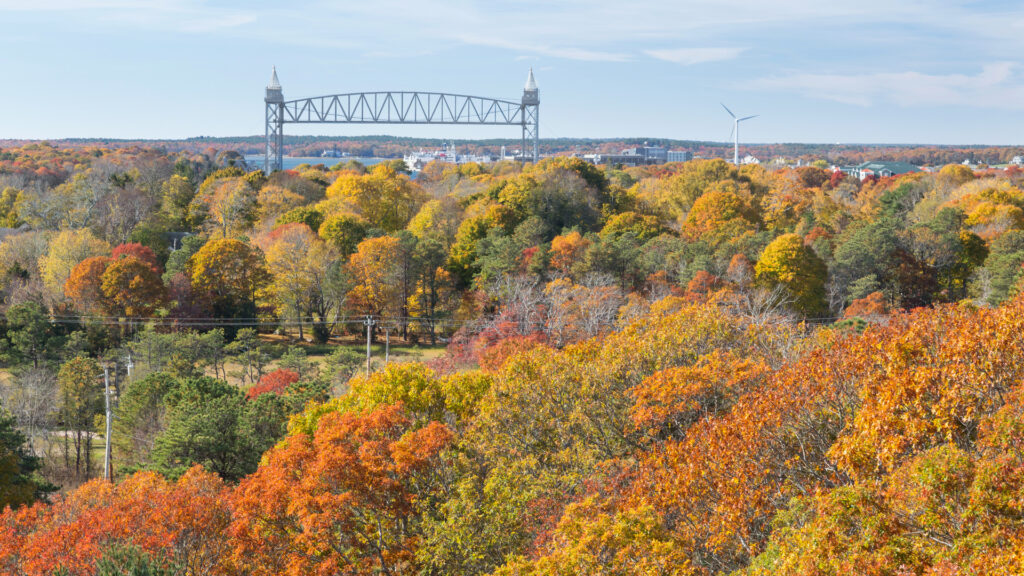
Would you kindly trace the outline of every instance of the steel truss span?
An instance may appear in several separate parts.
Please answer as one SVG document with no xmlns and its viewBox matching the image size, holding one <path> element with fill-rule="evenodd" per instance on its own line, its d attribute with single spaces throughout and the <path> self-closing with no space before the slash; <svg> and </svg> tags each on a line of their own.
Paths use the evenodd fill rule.
<svg viewBox="0 0 1024 576">
<path fill-rule="evenodd" d="M 363 123 L 523 125 L 523 111 L 522 103 L 480 97 L 451 94 L 419 92 L 373 92 L 342 94 L 289 101 L 284 103 L 285 123 Z"/>
<path fill-rule="evenodd" d="M 399 91 L 347 93 L 285 101 L 275 68 L 266 92 L 266 152 L 264 169 L 268 172 L 282 169 L 283 143 L 283 125 L 287 123 L 406 124 L 508 125 L 520 127 L 522 132 L 522 158 L 529 157 L 536 162 L 539 156 L 539 93 L 531 69 L 521 102 L 483 97 L 444 93 Z"/>
</svg>

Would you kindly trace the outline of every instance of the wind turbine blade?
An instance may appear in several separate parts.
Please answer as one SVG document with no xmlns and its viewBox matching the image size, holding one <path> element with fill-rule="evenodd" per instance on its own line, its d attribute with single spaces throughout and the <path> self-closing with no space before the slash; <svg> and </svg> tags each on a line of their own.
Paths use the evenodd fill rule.
<svg viewBox="0 0 1024 576">
<path fill-rule="evenodd" d="M 759 116 L 760 115 L 753 115 L 747 117 L 741 118 L 737 121 L 743 121 L 755 118 Z"/>
<path fill-rule="evenodd" d="M 729 141 L 731 141 L 735 132 L 736 128 L 736 125 L 735 122 L 730 132 L 729 139 Z"/>
<path fill-rule="evenodd" d="M 729 108 L 724 105 L 724 103 L 721 103 L 722 106 L 729 114 L 731 116 L 735 119 L 736 118 L 735 114 L 733 114 Z"/>
</svg>

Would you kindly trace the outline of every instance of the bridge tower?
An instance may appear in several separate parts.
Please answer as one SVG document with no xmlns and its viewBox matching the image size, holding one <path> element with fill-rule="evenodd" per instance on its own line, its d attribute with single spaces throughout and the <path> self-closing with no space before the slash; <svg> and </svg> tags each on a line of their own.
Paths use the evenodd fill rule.
<svg viewBox="0 0 1024 576">
<path fill-rule="evenodd" d="M 539 159 L 539 91 L 531 66 L 522 97 L 521 111 L 522 127 L 522 140 L 521 155 L 524 159 L 527 155 L 528 143 L 532 148 L 532 161 L 536 163 Z"/>
<path fill-rule="evenodd" d="M 282 169 L 283 144 L 284 104 L 283 92 L 277 76 L 275 66 L 272 73 L 272 77 L 266 89 L 265 103 L 266 107 L 266 144 L 264 169 L 267 173 Z"/>
</svg>

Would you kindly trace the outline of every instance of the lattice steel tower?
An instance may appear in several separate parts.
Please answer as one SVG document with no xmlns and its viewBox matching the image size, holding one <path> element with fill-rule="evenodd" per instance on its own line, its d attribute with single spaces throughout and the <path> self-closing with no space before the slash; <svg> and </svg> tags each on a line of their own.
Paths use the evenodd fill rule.
<svg viewBox="0 0 1024 576">
<path fill-rule="evenodd" d="M 266 105 L 266 143 L 264 168 L 268 173 L 273 171 L 282 169 L 283 143 L 284 105 L 283 91 L 278 79 L 275 66 L 272 73 L 272 77 L 266 89 L 265 101 Z"/>
<path fill-rule="evenodd" d="M 527 152 L 527 146 L 528 140 L 532 148 L 532 160 L 537 163 L 539 156 L 539 91 L 531 66 L 522 97 L 522 148 L 521 155 L 525 159 Z"/>
</svg>

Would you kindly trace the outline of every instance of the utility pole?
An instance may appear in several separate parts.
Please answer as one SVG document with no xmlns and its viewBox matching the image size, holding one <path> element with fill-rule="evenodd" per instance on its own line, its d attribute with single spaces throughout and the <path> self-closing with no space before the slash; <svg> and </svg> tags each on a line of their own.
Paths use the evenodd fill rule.
<svg viewBox="0 0 1024 576">
<path fill-rule="evenodd" d="M 385 324 L 386 347 L 385 345 L 385 367 L 389 361 L 389 352 L 390 342 L 389 335 L 390 327 Z"/>
<path fill-rule="evenodd" d="M 371 340 L 373 327 L 376 323 L 375 319 L 371 316 L 367 315 L 364 320 L 364 324 L 367 328 L 366 355 L 366 373 L 369 377 L 371 362 Z"/>
<path fill-rule="evenodd" d="M 106 417 L 105 434 L 104 471 L 104 480 L 109 482 L 112 481 L 111 454 L 112 409 L 111 402 L 110 391 L 109 366 L 104 362 L 105 410 Z"/>
</svg>

